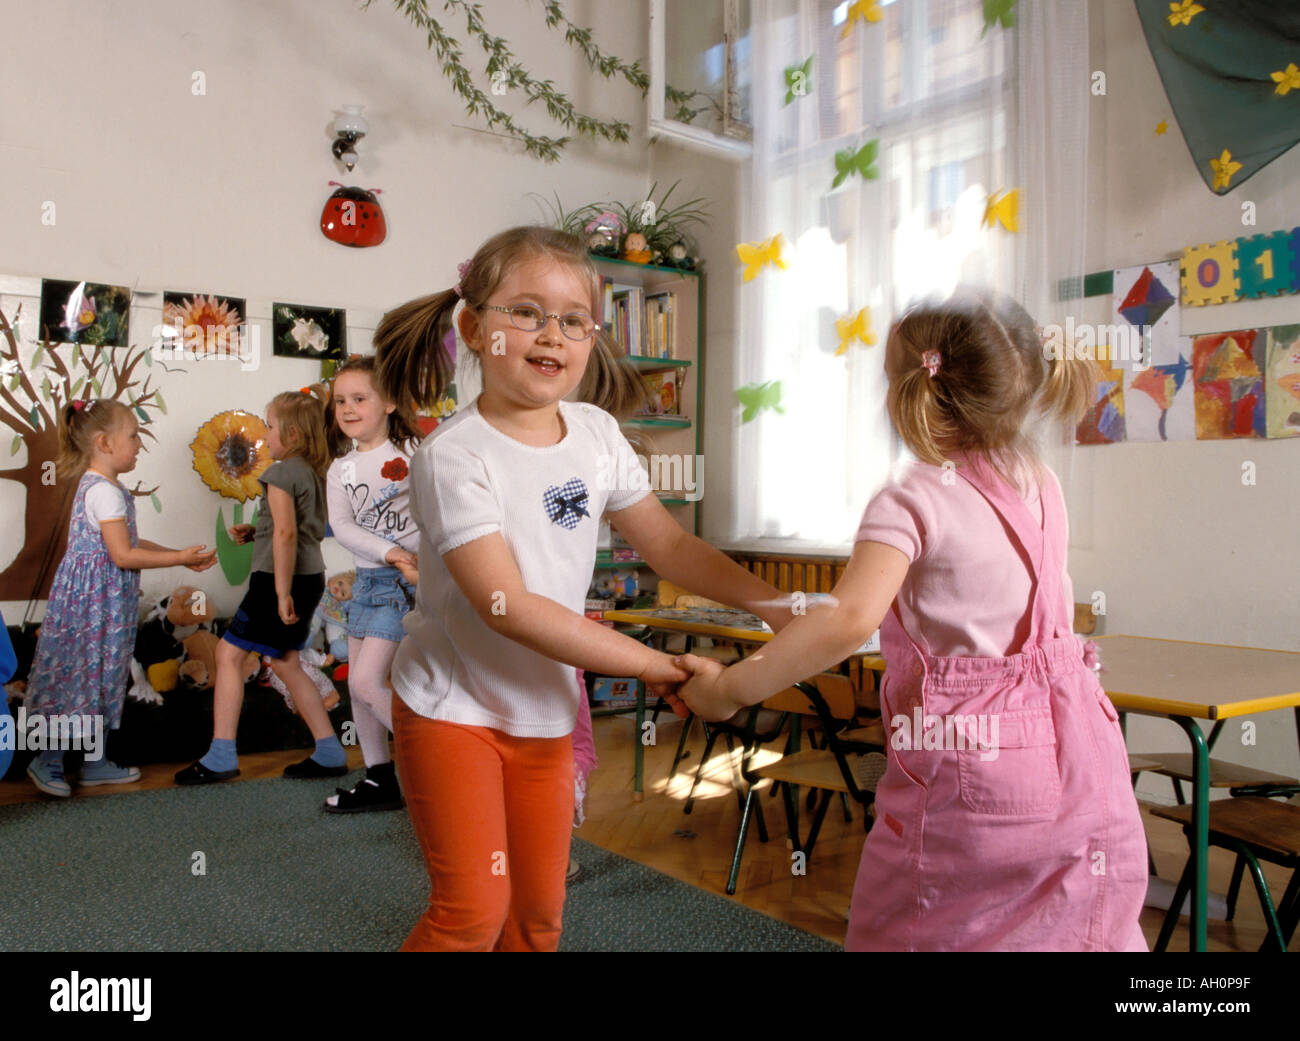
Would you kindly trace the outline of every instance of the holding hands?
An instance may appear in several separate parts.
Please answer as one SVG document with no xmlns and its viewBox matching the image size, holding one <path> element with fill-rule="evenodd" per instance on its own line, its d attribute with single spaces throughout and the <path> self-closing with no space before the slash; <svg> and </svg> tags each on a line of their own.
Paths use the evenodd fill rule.
<svg viewBox="0 0 1300 1041">
<path fill-rule="evenodd" d="M 385 562 L 397 568 L 405 581 L 412 585 L 417 585 L 419 578 L 417 555 L 399 547 L 395 547 L 385 555 Z"/>
<path fill-rule="evenodd" d="M 691 678 L 672 695 L 666 698 L 678 714 L 684 714 L 679 707 L 689 711 L 708 722 L 720 722 L 730 718 L 742 707 L 729 693 L 724 677 L 728 670 L 723 664 L 713 659 L 686 654 L 674 659 L 674 663 L 691 673 Z"/>
</svg>

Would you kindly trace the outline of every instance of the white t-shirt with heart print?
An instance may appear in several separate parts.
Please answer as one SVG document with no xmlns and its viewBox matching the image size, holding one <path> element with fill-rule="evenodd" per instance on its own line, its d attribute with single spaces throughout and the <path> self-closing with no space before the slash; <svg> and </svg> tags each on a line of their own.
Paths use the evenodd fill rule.
<svg viewBox="0 0 1300 1041">
<path fill-rule="evenodd" d="M 403 619 L 407 634 L 396 653 L 391 676 L 395 691 L 418 715 L 459 724 L 490 727 L 518 737 L 562 738 L 573 731 L 579 695 L 572 667 L 547 658 L 493 631 L 477 614 L 444 565 L 442 554 L 493 532 L 502 533 L 529 592 L 547 597 L 577 613 L 582 613 L 595 561 L 599 521 L 604 512 L 626 509 L 651 492 L 644 483 L 628 477 L 642 471 L 614 417 L 588 404 L 559 402 L 566 435 L 559 443 L 541 448 L 524 445 L 486 423 L 473 403 L 439 426 L 411 457 L 411 513 L 419 529 L 419 581 L 415 608 Z"/>
</svg>

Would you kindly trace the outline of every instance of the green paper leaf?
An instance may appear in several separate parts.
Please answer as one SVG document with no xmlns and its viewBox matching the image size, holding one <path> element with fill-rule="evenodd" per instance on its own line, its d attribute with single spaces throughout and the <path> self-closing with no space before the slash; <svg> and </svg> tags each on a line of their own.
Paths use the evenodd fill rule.
<svg viewBox="0 0 1300 1041">
<path fill-rule="evenodd" d="M 784 71 L 785 83 L 787 87 L 784 104 L 789 105 L 799 97 L 805 96 L 810 93 L 812 88 L 811 73 L 814 56 L 810 56 L 801 64 L 797 63 L 787 67 Z"/>
<path fill-rule="evenodd" d="M 44 345 L 38 345 L 36 350 L 33 355 L 31 365 L 33 371 L 40 363 L 41 358 L 44 351 Z"/>
<path fill-rule="evenodd" d="M 21 434 L 15 436 L 11 445 L 11 456 L 16 455 L 23 442 L 23 438 Z"/>
<path fill-rule="evenodd" d="M 164 415 L 168 413 L 160 391 L 155 391 L 154 394 L 158 408 Z"/>
<path fill-rule="evenodd" d="M 77 381 L 73 384 L 69 395 L 70 399 L 76 397 L 85 381 L 85 377 L 84 376 L 77 379 Z"/>
<path fill-rule="evenodd" d="M 230 538 L 221 508 L 219 508 L 216 519 L 215 542 L 219 564 L 226 579 L 233 586 L 241 585 L 247 578 L 250 571 L 253 546 L 252 542 L 237 546 Z"/>
<path fill-rule="evenodd" d="M 1003 29 L 1009 29 L 1015 27 L 1015 8 L 1016 0 L 983 0 L 984 24 L 981 34 L 981 40 L 989 29 L 1000 23 Z"/>
<path fill-rule="evenodd" d="M 146 412 L 138 406 L 136 406 L 135 410 L 141 421 L 145 423 L 149 422 L 149 418 Z"/>
<path fill-rule="evenodd" d="M 149 350 L 145 350 L 143 353 L 143 359 L 147 367 L 152 367 L 152 352 Z"/>
<path fill-rule="evenodd" d="M 156 512 L 161 513 L 161 505 L 156 493 L 150 493 L 150 500 Z"/>
<path fill-rule="evenodd" d="M 12 392 L 17 390 L 21 382 L 21 374 L 15 374 L 11 379 L 8 386 L 8 390 Z"/>
<path fill-rule="evenodd" d="M 41 394 L 45 401 L 51 402 L 51 385 L 48 376 L 43 378 L 40 390 Z"/>
<path fill-rule="evenodd" d="M 41 429 L 39 408 L 33 404 L 29 417 L 32 426 L 37 430 Z"/>
</svg>

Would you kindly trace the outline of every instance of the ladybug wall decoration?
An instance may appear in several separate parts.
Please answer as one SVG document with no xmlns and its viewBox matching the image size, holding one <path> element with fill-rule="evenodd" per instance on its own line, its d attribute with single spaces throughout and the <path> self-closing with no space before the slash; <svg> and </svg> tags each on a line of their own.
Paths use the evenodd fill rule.
<svg viewBox="0 0 1300 1041">
<path fill-rule="evenodd" d="M 330 185 L 339 185 L 325 203 L 321 217 L 321 231 L 324 236 L 334 242 L 353 247 L 366 247 L 377 246 L 385 240 L 387 232 L 386 220 L 377 198 L 380 189 L 367 190 L 354 186 L 345 186 L 331 180 Z"/>
</svg>

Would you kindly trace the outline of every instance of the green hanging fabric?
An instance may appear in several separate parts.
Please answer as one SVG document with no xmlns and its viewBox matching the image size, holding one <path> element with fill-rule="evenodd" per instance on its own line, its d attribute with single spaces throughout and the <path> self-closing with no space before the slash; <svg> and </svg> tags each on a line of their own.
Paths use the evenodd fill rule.
<svg viewBox="0 0 1300 1041">
<path fill-rule="evenodd" d="M 1300 63 L 1300 4 L 1268 0 L 1134 0 L 1148 44 L 1176 118 L 1198 170 L 1207 186 L 1217 194 L 1227 194 L 1300 140 L 1300 85 L 1293 89 Z"/>
</svg>

